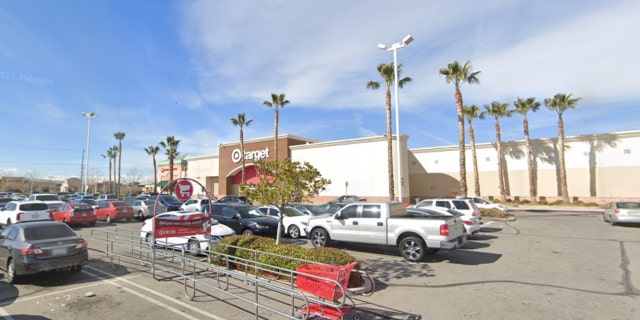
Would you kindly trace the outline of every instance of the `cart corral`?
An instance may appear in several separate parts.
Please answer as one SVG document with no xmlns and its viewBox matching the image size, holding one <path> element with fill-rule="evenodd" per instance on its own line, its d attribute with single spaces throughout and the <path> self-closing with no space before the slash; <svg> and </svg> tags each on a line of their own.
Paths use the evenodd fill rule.
<svg viewBox="0 0 640 320">
<path fill-rule="evenodd" d="M 367 297 L 375 292 L 375 281 L 367 272 L 352 269 L 356 264 L 348 266 L 332 266 L 296 259 L 300 261 L 301 267 L 294 271 L 259 262 L 261 255 L 272 255 L 280 258 L 295 259 L 233 246 L 233 250 L 248 250 L 253 259 L 245 259 L 209 251 L 201 257 L 190 256 L 183 246 L 163 249 L 150 246 L 139 234 L 139 230 L 123 227 L 119 227 L 112 230 L 92 229 L 90 236 L 92 256 L 103 255 L 103 259 L 115 270 L 128 263 L 149 268 L 149 272 L 154 279 L 160 281 L 180 281 L 184 287 L 185 298 L 192 301 L 198 297 L 219 297 L 221 293 L 231 298 L 242 308 L 252 313 L 255 319 L 300 319 L 315 318 L 338 319 L 419 319 L 419 316 L 388 317 L 382 312 L 358 306 L 361 301 L 352 296 Z M 357 288 L 347 288 L 350 272 L 358 273 L 363 280 L 363 285 Z M 332 268 L 339 271 L 331 273 L 318 273 L 317 270 L 328 270 Z M 330 297 L 321 292 L 334 292 Z"/>
</svg>

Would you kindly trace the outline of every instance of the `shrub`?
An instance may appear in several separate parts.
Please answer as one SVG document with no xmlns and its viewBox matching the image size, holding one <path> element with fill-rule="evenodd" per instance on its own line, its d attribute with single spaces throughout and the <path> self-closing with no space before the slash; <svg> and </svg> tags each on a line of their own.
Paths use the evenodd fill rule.
<svg viewBox="0 0 640 320">
<path fill-rule="evenodd" d="M 481 213 L 483 217 L 503 218 L 505 218 L 508 216 L 502 210 L 495 208 L 488 209 L 482 208 L 480 208 Z"/>
<path fill-rule="evenodd" d="M 243 266 L 241 262 L 245 260 L 253 261 L 288 270 L 295 271 L 297 267 L 305 263 L 298 259 L 333 265 L 344 265 L 357 261 L 354 257 L 344 251 L 337 248 L 329 248 L 325 247 L 317 248 L 304 248 L 297 245 L 289 244 L 275 244 L 275 239 L 258 236 L 235 235 L 235 236 L 226 237 L 219 241 L 219 245 L 214 245 L 211 251 L 229 256 L 229 268 L 241 270 L 250 273 L 254 272 L 252 268 Z M 362 280 L 359 273 L 352 273 L 349 286 L 357 286 L 361 284 Z M 211 263 L 222 265 L 226 264 L 226 259 L 221 255 L 215 255 Z M 355 268 L 356 270 L 360 269 L 359 263 Z M 275 270 L 275 268 L 265 267 L 268 269 Z M 260 254 L 263 252 L 271 254 Z M 271 275 L 277 277 L 273 272 Z"/>
</svg>

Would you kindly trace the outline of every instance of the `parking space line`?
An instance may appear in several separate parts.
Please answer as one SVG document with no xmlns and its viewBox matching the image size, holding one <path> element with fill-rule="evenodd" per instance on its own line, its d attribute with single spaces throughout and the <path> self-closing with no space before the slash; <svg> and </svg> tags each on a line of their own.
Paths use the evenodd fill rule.
<svg viewBox="0 0 640 320">
<path fill-rule="evenodd" d="M 199 313 L 210 319 L 221 320 L 225 320 L 225 319 L 214 314 L 207 312 L 195 307 L 195 306 L 178 300 L 174 298 L 155 291 L 125 279 L 119 279 L 123 282 L 142 290 L 149 292 L 166 300 L 179 305 L 191 311 Z M 98 275 L 95 275 L 85 270 L 84 272 L 115 286 L 116 286 L 134 294 L 146 300 L 156 304 L 186 318 L 193 319 L 198 319 L 167 305 L 155 299 L 133 290 L 116 284 L 114 280 L 104 278 Z M 116 276 L 101 270 L 88 267 L 88 269 L 101 273 L 112 278 Z"/>
<path fill-rule="evenodd" d="M 28 297 L 24 298 L 17 297 L 12 303 L 14 304 L 17 303 L 24 302 L 44 297 L 63 293 L 76 290 L 79 290 L 95 286 L 101 285 L 101 283 L 93 283 L 91 284 L 74 287 L 68 289 L 56 291 Z M 0 302 L 0 308 L 6 306 L 10 304 L 7 302 Z M 134 278 L 142 275 L 131 275 L 126 278 Z M 123 280 L 124 278 L 115 280 L 118 281 Z M 88 274 L 93 277 L 94 275 Z"/>
</svg>

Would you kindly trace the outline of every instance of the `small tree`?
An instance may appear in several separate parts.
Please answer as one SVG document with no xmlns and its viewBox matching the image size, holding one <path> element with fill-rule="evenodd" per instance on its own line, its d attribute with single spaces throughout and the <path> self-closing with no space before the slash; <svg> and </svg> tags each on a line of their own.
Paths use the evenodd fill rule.
<svg viewBox="0 0 640 320">
<path fill-rule="evenodd" d="M 281 213 L 277 233 L 276 244 L 280 243 L 283 223 L 283 219 L 286 206 L 307 201 L 319 194 L 331 181 L 323 178 L 318 170 L 309 163 L 292 162 L 288 157 L 281 161 L 268 161 L 260 160 L 254 163 L 259 182 L 255 184 L 242 183 L 241 188 L 246 196 L 256 202 L 274 205 L 278 207 Z"/>
</svg>

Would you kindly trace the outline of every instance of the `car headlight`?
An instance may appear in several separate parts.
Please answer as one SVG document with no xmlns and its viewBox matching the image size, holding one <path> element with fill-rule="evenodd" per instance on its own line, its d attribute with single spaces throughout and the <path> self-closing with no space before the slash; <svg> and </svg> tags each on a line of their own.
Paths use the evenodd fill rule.
<svg viewBox="0 0 640 320">
<path fill-rule="evenodd" d="M 212 240 L 217 241 L 221 239 L 221 237 L 216 235 L 206 234 L 203 236 L 208 240 Z"/>
<path fill-rule="evenodd" d="M 255 224 L 255 227 L 258 229 L 265 230 L 263 229 L 267 229 L 270 227 L 258 224 Z"/>
</svg>

